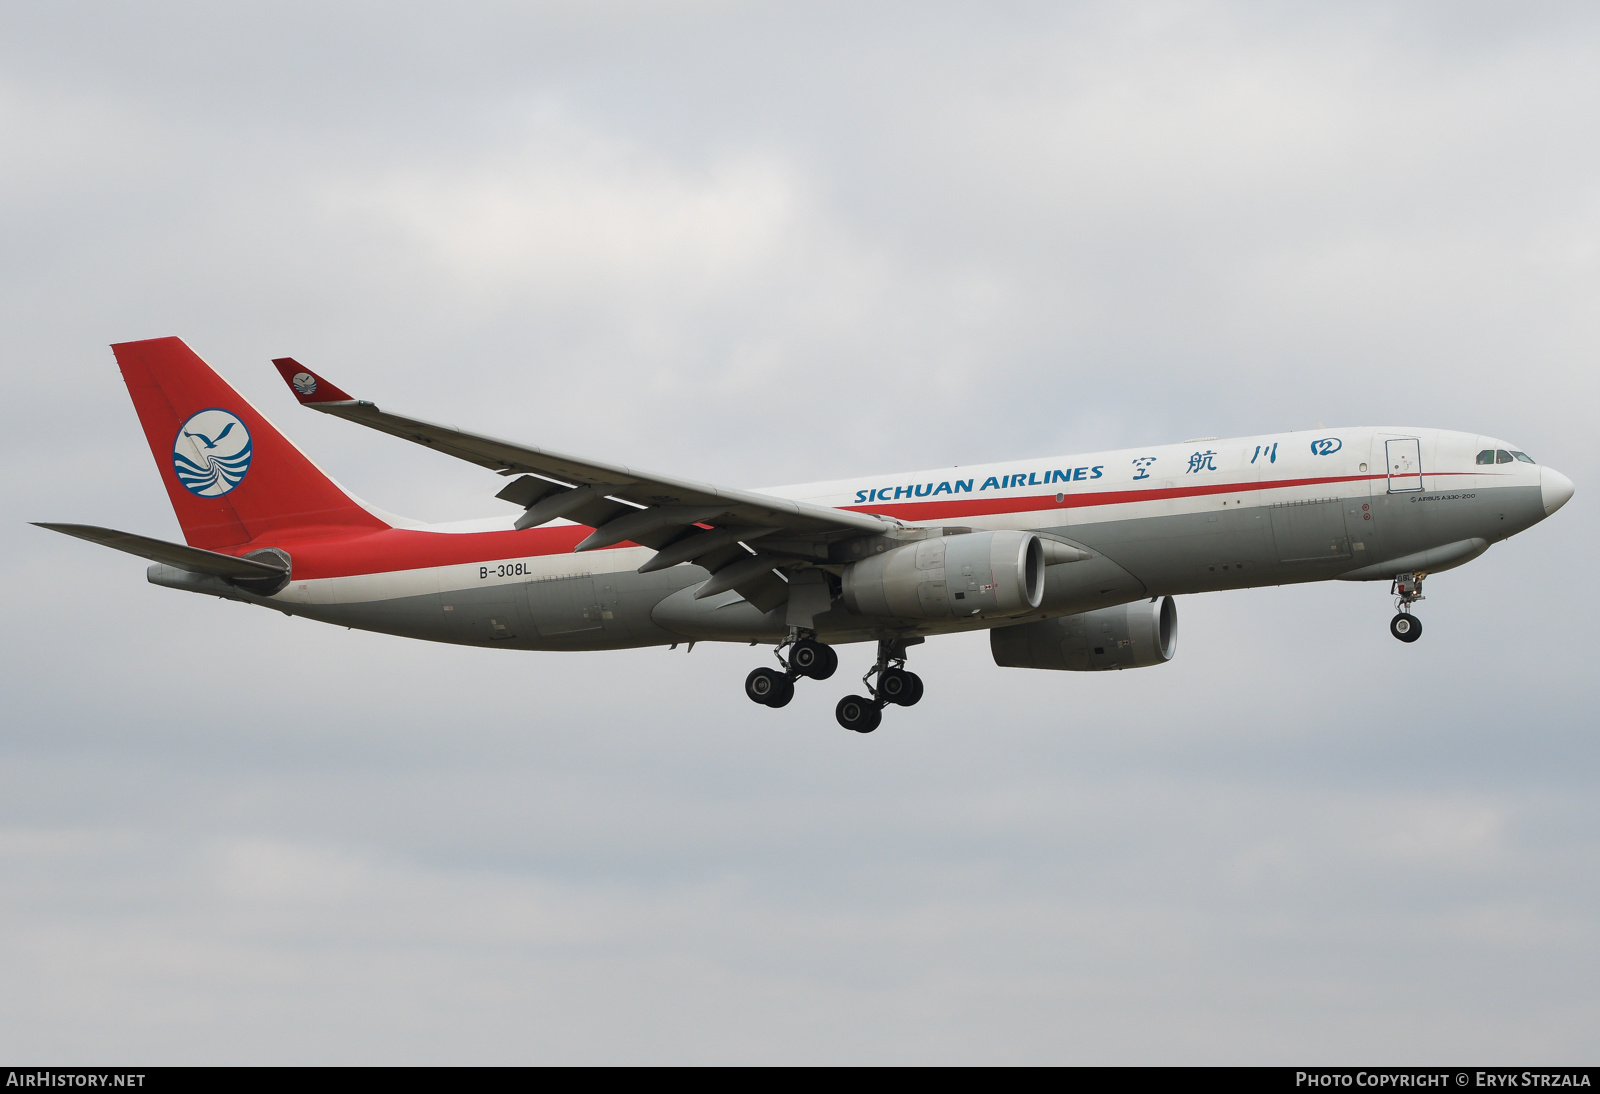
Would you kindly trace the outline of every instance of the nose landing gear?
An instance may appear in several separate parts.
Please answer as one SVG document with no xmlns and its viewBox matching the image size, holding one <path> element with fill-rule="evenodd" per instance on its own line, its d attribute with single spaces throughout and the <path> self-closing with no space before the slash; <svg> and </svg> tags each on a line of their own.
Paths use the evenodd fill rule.
<svg viewBox="0 0 1600 1094">
<path fill-rule="evenodd" d="M 860 733 L 871 733 L 881 723 L 882 711 L 886 704 L 912 706 L 922 698 L 924 687 L 920 676 L 904 668 L 907 647 L 925 640 L 920 637 L 879 640 L 877 661 L 862 679 L 870 697 L 851 695 L 841 700 L 836 708 L 836 719 L 842 727 Z M 875 686 L 872 681 L 875 675 L 878 679 Z"/>
<path fill-rule="evenodd" d="M 1422 583 L 1426 575 L 1423 571 L 1396 575 L 1390 593 L 1396 597 L 1397 614 L 1391 619 L 1390 632 L 1395 638 L 1406 643 L 1414 642 L 1421 637 L 1422 627 L 1420 619 L 1410 613 L 1411 604 L 1426 598 L 1422 595 Z"/>
</svg>

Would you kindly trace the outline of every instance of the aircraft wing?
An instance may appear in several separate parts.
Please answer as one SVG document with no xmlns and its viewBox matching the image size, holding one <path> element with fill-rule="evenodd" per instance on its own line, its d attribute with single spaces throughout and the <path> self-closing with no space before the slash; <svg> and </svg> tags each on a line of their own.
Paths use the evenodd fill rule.
<svg viewBox="0 0 1600 1094">
<path fill-rule="evenodd" d="M 716 575 L 696 594 L 704 597 L 733 587 L 758 606 L 781 604 L 786 594 L 772 570 L 805 558 L 827 558 L 826 544 L 831 539 L 884 533 L 900 525 L 894 520 L 752 492 L 675 478 L 493 438 L 384 411 L 369 401 L 357 400 L 290 357 L 273 361 L 301 405 L 417 443 L 509 476 L 520 475 L 495 496 L 526 508 L 515 527 L 530 528 L 564 517 L 596 529 L 575 548 L 582 552 L 631 541 L 655 548 L 658 554 L 640 567 L 642 573 L 693 560 Z M 756 554 L 740 544 L 765 539 Z"/>
</svg>

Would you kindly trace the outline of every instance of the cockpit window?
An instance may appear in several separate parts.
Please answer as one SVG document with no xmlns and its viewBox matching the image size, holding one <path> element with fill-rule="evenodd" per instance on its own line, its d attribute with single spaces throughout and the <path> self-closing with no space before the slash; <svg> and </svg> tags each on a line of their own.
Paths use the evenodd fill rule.
<svg viewBox="0 0 1600 1094">
<path fill-rule="evenodd" d="M 1509 451 L 1505 450 L 1496 450 L 1496 462 L 1499 464 L 1508 464 L 1514 461 Z"/>
<path fill-rule="evenodd" d="M 1477 454 L 1476 463 L 1480 465 L 1492 465 L 1495 459 L 1494 450 L 1482 450 Z"/>
<path fill-rule="evenodd" d="M 1529 455 L 1523 452 L 1513 450 L 1511 454 L 1518 461 L 1530 464 L 1537 463 Z"/>
</svg>

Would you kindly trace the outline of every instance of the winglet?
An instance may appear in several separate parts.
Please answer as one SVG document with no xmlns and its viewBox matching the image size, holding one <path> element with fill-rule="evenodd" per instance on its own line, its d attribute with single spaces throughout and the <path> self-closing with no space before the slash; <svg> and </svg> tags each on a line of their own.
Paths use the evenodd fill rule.
<svg viewBox="0 0 1600 1094">
<path fill-rule="evenodd" d="M 352 397 L 319 375 L 301 365 L 294 358 L 273 359 L 274 364 L 301 405 L 334 402 L 355 402 Z"/>
</svg>

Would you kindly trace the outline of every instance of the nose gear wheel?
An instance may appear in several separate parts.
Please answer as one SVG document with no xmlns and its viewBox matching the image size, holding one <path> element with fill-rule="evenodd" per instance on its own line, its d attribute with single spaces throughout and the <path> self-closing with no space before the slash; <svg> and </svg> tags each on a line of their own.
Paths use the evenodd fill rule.
<svg viewBox="0 0 1600 1094">
<path fill-rule="evenodd" d="M 1414 642 L 1420 638 L 1422 631 L 1422 625 L 1420 619 L 1408 613 L 1402 612 L 1396 614 L 1392 619 L 1390 625 L 1391 634 L 1400 641 L 1409 643 Z"/>
</svg>

